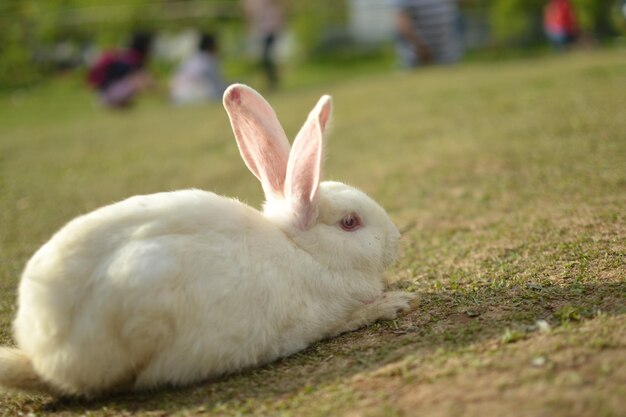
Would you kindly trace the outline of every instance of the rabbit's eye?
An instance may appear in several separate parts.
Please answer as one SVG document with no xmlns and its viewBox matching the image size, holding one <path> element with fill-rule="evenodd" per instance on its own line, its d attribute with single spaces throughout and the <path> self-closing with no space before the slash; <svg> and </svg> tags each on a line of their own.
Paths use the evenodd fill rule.
<svg viewBox="0 0 626 417">
<path fill-rule="evenodd" d="M 355 214 L 349 214 L 347 215 L 341 219 L 340 224 L 341 228 L 346 231 L 354 231 L 361 227 L 362 225 L 360 218 Z"/>
</svg>

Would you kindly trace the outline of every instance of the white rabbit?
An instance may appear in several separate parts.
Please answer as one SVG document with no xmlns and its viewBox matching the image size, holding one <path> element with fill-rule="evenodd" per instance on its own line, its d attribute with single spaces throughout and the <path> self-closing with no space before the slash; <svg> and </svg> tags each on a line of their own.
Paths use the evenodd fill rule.
<svg viewBox="0 0 626 417">
<path fill-rule="evenodd" d="M 261 183 L 267 199 L 262 213 L 238 201 L 199 190 L 188 190 L 133 197 L 74 219 L 42 246 L 27 264 L 19 287 L 19 307 L 13 330 L 18 348 L 0 348 L 0 385 L 6 388 L 45 392 L 55 395 L 93 396 L 109 390 L 150 388 L 161 385 L 182 385 L 262 364 L 304 349 L 312 342 L 366 325 L 378 319 L 393 319 L 399 311 L 409 308 L 410 293 L 383 291 L 383 272 L 395 258 L 399 233 L 384 210 L 361 191 L 338 182 L 320 182 L 324 131 L 331 117 L 331 98 L 323 95 L 296 137 L 292 150 L 272 108 L 257 92 L 243 85 L 232 85 L 223 96 L 241 155 L 248 167 Z"/>
</svg>

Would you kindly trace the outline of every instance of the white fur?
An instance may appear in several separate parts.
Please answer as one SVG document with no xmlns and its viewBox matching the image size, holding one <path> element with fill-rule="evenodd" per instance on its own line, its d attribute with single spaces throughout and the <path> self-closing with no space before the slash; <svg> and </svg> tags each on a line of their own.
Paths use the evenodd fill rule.
<svg viewBox="0 0 626 417">
<path fill-rule="evenodd" d="M 383 293 L 383 270 L 394 260 L 399 234 L 383 209 L 361 191 L 337 182 L 314 183 L 310 200 L 281 194 L 282 179 L 287 167 L 265 171 L 273 159 L 245 147 L 256 145 L 239 143 L 244 158 L 255 174 L 261 180 L 268 198 L 262 213 L 235 200 L 195 189 L 133 197 L 74 219 L 42 246 L 27 264 L 19 287 L 19 309 L 13 327 L 19 350 L 0 349 L 0 385 L 26 390 L 45 384 L 51 393 L 89 396 L 120 387 L 147 388 L 165 384 L 185 384 L 267 362 L 297 352 L 316 340 L 354 329 L 381 318 L 393 318 L 399 310 L 408 308 L 409 293 Z M 237 106 L 249 111 L 266 105 L 250 88 L 236 84 L 228 89 L 224 100 L 234 125 L 243 121 L 252 125 L 261 123 L 256 116 L 241 116 Z M 347 232 L 338 227 L 342 216 L 357 212 L 365 225 L 357 231 Z M 328 106 L 320 120 L 311 115 L 308 123 L 324 122 L 319 129 L 320 141 L 330 110 Z M 259 125 L 250 130 L 244 127 L 236 135 L 255 135 Z M 267 106 L 257 113 L 267 117 Z M 284 164 L 288 155 L 277 158 Z M 276 131 L 275 124 L 264 133 Z M 281 143 L 273 149 L 284 149 L 285 145 Z"/>
</svg>

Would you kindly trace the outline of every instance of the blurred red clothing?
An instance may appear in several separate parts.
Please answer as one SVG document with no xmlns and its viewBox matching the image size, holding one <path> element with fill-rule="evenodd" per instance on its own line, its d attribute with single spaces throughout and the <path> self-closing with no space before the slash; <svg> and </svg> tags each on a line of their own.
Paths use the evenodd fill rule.
<svg viewBox="0 0 626 417">
<path fill-rule="evenodd" d="M 579 29 L 573 7 L 569 0 L 550 0 L 546 6 L 544 12 L 544 27 L 547 32 L 554 35 L 576 35 Z"/>
<path fill-rule="evenodd" d="M 105 89 L 113 83 L 144 67 L 147 59 L 147 56 L 133 49 L 125 50 L 111 50 L 104 52 L 90 69 L 87 76 L 88 82 L 94 87 L 100 89 Z"/>
</svg>

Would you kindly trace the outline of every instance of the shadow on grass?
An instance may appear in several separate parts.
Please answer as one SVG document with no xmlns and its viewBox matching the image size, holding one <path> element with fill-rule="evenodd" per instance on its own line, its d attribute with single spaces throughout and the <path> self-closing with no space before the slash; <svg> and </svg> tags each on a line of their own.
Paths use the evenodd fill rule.
<svg viewBox="0 0 626 417">
<path fill-rule="evenodd" d="M 523 286 L 500 287 L 486 286 L 463 289 L 442 288 L 434 292 L 419 293 L 411 311 L 395 321 L 378 323 L 366 329 L 317 343 L 300 353 L 257 369 L 184 388 L 168 388 L 150 392 L 113 395 L 94 400 L 61 399 L 27 405 L 33 412 L 60 413 L 84 413 L 88 411 L 119 414 L 142 411 L 153 415 L 181 409 L 210 410 L 220 404 L 235 409 L 251 404 L 249 400 L 274 402 L 307 389 L 345 380 L 359 373 L 371 371 L 411 354 L 426 355 L 440 349 L 454 351 L 474 343 L 494 339 L 498 340 L 506 329 L 516 329 L 522 332 L 529 332 L 536 320 L 545 319 L 555 327 L 567 321 L 579 321 L 592 316 L 599 311 L 613 315 L 626 313 L 623 296 L 626 292 L 626 282 L 609 282 L 602 284 L 585 284 L 577 282 L 566 285 L 553 285 L 527 284 Z"/>
</svg>

